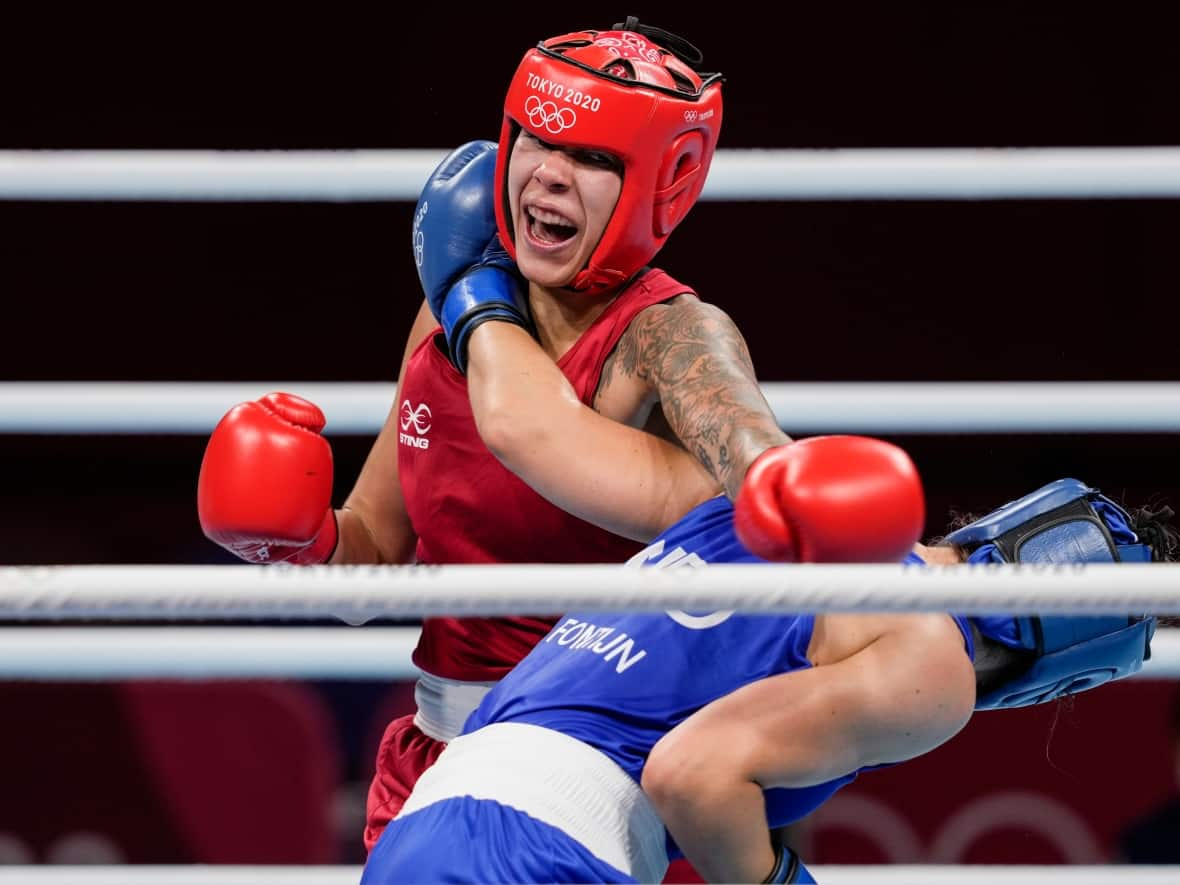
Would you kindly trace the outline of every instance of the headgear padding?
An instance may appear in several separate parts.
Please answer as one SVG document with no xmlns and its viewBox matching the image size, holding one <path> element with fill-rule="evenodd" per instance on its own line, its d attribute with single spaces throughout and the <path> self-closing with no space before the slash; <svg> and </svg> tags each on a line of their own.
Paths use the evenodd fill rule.
<svg viewBox="0 0 1180 885">
<path fill-rule="evenodd" d="M 610 220 L 588 262 L 571 283 L 572 289 L 592 291 L 615 287 L 627 281 L 656 255 L 670 234 L 697 201 L 715 151 L 722 118 L 721 74 L 699 74 L 691 65 L 701 62 L 700 52 L 684 40 L 631 19 L 609 31 L 580 31 L 548 39 L 526 53 L 514 76 L 506 96 L 496 176 L 496 214 L 500 238 L 511 256 L 516 257 L 513 225 L 509 213 L 506 175 L 513 141 L 521 128 L 550 145 L 607 151 L 623 164 L 622 189 Z"/>
<path fill-rule="evenodd" d="M 1130 515 L 1111 499 L 1074 478 L 1053 482 L 948 535 L 946 539 L 969 552 L 968 563 L 1088 563 L 1151 562 L 1155 557 L 1150 546 L 1141 542 L 1131 525 Z M 1138 615 L 1116 616 L 1057 615 L 1034 617 L 976 617 L 971 619 L 985 636 L 1010 647 L 1035 652 L 1028 670 L 977 699 L 976 709 L 1006 708 L 1035 704 L 1083 691 L 1137 672 L 1148 657 L 1156 619 Z"/>
</svg>

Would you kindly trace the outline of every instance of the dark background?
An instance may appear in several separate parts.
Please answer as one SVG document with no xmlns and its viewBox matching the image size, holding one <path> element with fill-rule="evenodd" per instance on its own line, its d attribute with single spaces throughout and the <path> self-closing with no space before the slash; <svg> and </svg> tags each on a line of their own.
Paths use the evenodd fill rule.
<svg viewBox="0 0 1180 885">
<path fill-rule="evenodd" d="M 1125 146 L 1180 144 L 1175 17 L 1143 3 L 1081 11 L 1067 4 L 769 4 L 765 8 L 648 3 L 615 9 L 535 4 L 485 10 L 426 4 L 297 12 L 290 6 L 128 8 L 5 12 L 0 70 L 0 149 L 271 149 L 448 148 L 475 137 L 497 137 L 503 91 L 525 47 L 553 33 L 616 22 L 629 12 L 697 42 L 710 65 L 727 75 L 722 148 Z M 1180 200 L 700 203 L 655 262 L 728 311 L 745 332 L 760 376 L 767 381 L 1180 380 L 1175 351 L 1178 304 L 1175 236 Z M 406 202 L 271 204 L 0 202 L 0 292 L 3 310 L 0 380 L 229 381 L 386 381 L 393 380 L 419 296 L 408 247 L 412 204 Z M 199 533 L 193 499 L 204 437 L 0 436 L 4 469 L 0 564 L 231 562 Z M 948 508 L 984 510 L 1060 476 L 1075 475 L 1130 503 L 1161 497 L 1180 502 L 1180 482 L 1171 435 L 1053 434 L 892 436 L 912 453 L 927 483 L 931 532 L 940 531 Z M 338 505 L 354 480 L 371 440 L 333 434 Z"/>
<path fill-rule="evenodd" d="M 657 260 L 736 318 L 764 380 L 1179 380 L 1174 350 L 1178 306 L 1175 239 L 1180 201 L 1163 200 L 700 203 Z M 412 205 L 404 202 L 271 204 L 0 202 L 5 334 L 0 380 L 391 380 L 419 297 L 407 245 Z M 548 34 L 621 20 L 627 7 L 603 13 L 530 5 L 517 10 L 341 10 L 331 15 L 210 7 L 157 19 L 115 9 L 69 15 L 17 13 L 8 20 L 0 117 L 0 148 L 280 149 L 443 148 L 498 133 L 502 93 L 524 48 Z M 1073 6 L 998 4 L 936 9 L 910 4 L 790 4 L 752 11 L 655 3 L 631 12 L 694 40 L 727 79 L 722 147 L 1130 146 L 1180 144 L 1173 20 L 1154 7 L 1130 5 L 1086 15 Z M 203 439 L 7 438 L 0 441 L 9 464 L 3 562 L 226 562 L 200 535 L 191 501 Z M 930 531 L 939 531 L 946 508 L 980 509 L 1068 473 L 1136 502 L 1160 489 L 1180 501 L 1170 437 L 1069 435 L 1047 437 L 943 436 L 899 438 L 919 462 L 930 494 Z M 347 493 L 368 447 L 368 439 L 335 436 L 338 499 Z"/>
</svg>

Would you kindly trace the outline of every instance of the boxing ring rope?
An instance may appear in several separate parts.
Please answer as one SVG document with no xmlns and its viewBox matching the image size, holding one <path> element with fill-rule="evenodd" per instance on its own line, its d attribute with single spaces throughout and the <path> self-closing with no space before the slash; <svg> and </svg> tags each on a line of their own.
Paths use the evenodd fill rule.
<svg viewBox="0 0 1180 885">
<path fill-rule="evenodd" d="M 947 882 L 1016 885 L 1108 885 L 1113 881 L 1130 885 L 1173 885 L 1180 880 L 1180 866 L 1155 865 L 1147 866 L 1117 865 L 1106 866 L 990 865 L 966 866 L 940 865 L 810 865 L 809 869 L 823 885 L 901 885 L 942 885 Z M 170 885 L 357 885 L 362 868 L 350 866 L 168 866 L 134 865 L 130 866 L 35 867 L 31 866 L 0 867 L 0 885 L 147 885 L 164 882 Z"/>
<path fill-rule="evenodd" d="M 259 565 L 115 566 L 12 566 L 0 569 L 0 619 L 32 622 L 245 619 L 320 620 L 330 618 L 357 625 L 379 618 L 416 618 L 426 616 L 508 616 L 523 613 L 689 610 L 693 611 L 792 612 L 876 611 L 880 612 L 951 611 L 966 615 L 1071 613 L 1119 615 L 1131 613 L 1180 614 L 1180 563 L 1102 563 L 1058 565 L 1040 564 L 919 567 L 889 564 L 714 564 L 706 568 L 629 568 L 616 564 L 555 565 L 263 566 Z"/>
<path fill-rule="evenodd" d="M 790 150 L 776 149 L 718 149 L 701 200 L 891 200 L 1099 198 L 1148 198 L 1180 196 L 1180 149 L 1169 147 L 1132 147 L 1124 148 L 973 148 Z M 0 151 L 0 199 L 16 200 L 299 201 L 415 201 L 427 176 L 448 151 L 443 149 L 310 151 L 135 151 Z"/>
<path fill-rule="evenodd" d="M 1180 432 L 1180 382 L 765 382 L 761 388 L 781 425 L 796 434 L 819 432 L 925 433 L 1017 433 L 1040 432 L 1149 433 Z M 50 434 L 208 434 L 232 404 L 252 400 L 274 390 L 285 390 L 315 401 L 328 417 L 327 434 L 376 434 L 396 400 L 396 384 L 383 382 L 345 383 L 280 381 L 205 383 L 120 382 L 0 382 L 0 433 Z"/>
<path fill-rule="evenodd" d="M 406 679 L 415 675 L 408 656 L 419 632 L 414 627 L 228 626 L 190 623 L 179 626 L 106 626 L 105 621 L 340 620 L 353 625 L 376 618 L 412 618 L 433 614 L 513 614 L 529 611 L 687 608 L 753 611 L 908 611 L 1126 613 L 1180 613 L 1180 565 L 1040 566 L 917 569 L 894 566 L 713 566 L 704 570 L 625 569 L 618 566 L 309 567 L 139 566 L 24 567 L 0 569 L 0 620 L 37 623 L 0 628 L 0 679 L 241 678 Z M 718 150 L 702 199 L 720 201 L 823 200 L 1166 199 L 1180 197 L 1180 148 L 970 149 Z M 0 151 L 0 200 L 90 201 L 411 201 L 446 150 L 331 151 Z M 1180 431 L 1180 383 L 766 384 L 763 389 L 781 424 L 795 432 L 1068 432 L 1123 433 Z M 70 383 L 0 383 L 0 433 L 208 433 L 230 405 L 281 388 L 319 402 L 329 417 L 328 433 L 375 434 L 396 400 L 393 384 L 252 383 L 218 384 Z M 183 885 L 351 885 L 361 878 L 359 866 L 0 866 L 0 885 L 138 885 L 166 881 Z M 1008 885 L 1158 884 L 1180 882 L 1180 866 L 813 866 L 824 885 L 1003 881 Z M 1158 630 L 1142 678 L 1180 677 L 1180 630 Z"/>
<path fill-rule="evenodd" d="M 410 660 L 421 631 L 418 627 L 367 627 L 363 629 L 308 626 L 163 626 L 116 627 L 92 626 L 31 628 L 26 626 L 0 628 L 0 680 L 49 681 L 102 681 L 132 679 L 180 679 L 184 680 L 255 679 L 370 681 L 414 680 L 420 673 Z M 1180 676 L 1180 640 L 1158 661 L 1170 672 Z"/>
<path fill-rule="evenodd" d="M 184 680 L 251 679 L 367 681 L 413 680 L 419 675 L 410 658 L 421 631 L 418 627 L 324 627 L 302 626 L 145 626 L 135 627 L 79 626 L 31 628 L 27 626 L 0 628 L 0 680 L 45 681 L 100 681 L 134 679 L 177 679 Z M 1160 628 L 1152 641 L 1152 657 L 1132 679 L 1180 679 L 1180 630 Z"/>
</svg>

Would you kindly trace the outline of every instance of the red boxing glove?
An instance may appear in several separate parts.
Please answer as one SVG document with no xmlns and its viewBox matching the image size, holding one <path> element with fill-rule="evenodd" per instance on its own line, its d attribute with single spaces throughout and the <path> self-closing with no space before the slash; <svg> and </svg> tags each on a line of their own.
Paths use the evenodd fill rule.
<svg viewBox="0 0 1180 885">
<path fill-rule="evenodd" d="M 250 563 L 288 562 L 302 565 L 323 563 L 333 554 L 337 539 L 336 517 L 331 507 L 333 464 L 330 446 L 320 434 L 326 422 L 321 409 L 306 400 L 288 393 L 270 393 L 257 401 L 239 404 L 229 411 L 215 428 L 204 454 L 198 484 L 198 510 L 201 527 L 208 538 Z"/>
<path fill-rule="evenodd" d="M 771 561 L 844 563 L 855 562 L 900 562 L 920 538 L 925 524 L 924 492 L 916 468 L 904 450 L 878 439 L 856 436 L 820 436 L 769 449 L 760 455 L 749 469 L 735 504 L 735 527 L 739 540 L 754 554 Z"/>
</svg>

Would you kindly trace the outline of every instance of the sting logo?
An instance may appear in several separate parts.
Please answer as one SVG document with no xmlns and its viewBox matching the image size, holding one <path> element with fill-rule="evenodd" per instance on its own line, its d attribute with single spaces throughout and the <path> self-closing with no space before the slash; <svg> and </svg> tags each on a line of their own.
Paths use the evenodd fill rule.
<svg viewBox="0 0 1180 885">
<path fill-rule="evenodd" d="M 400 411 L 400 425 L 401 431 L 399 438 L 401 443 L 407 445 L 426 450 L 429 446 L 429 440 L 426 436 L 431 428 L 432 416 L 431 411 L 425 403 L 419 404 L 416 408 L 412 406 L 409 400 L 403 400 Z"/>
</svg>

